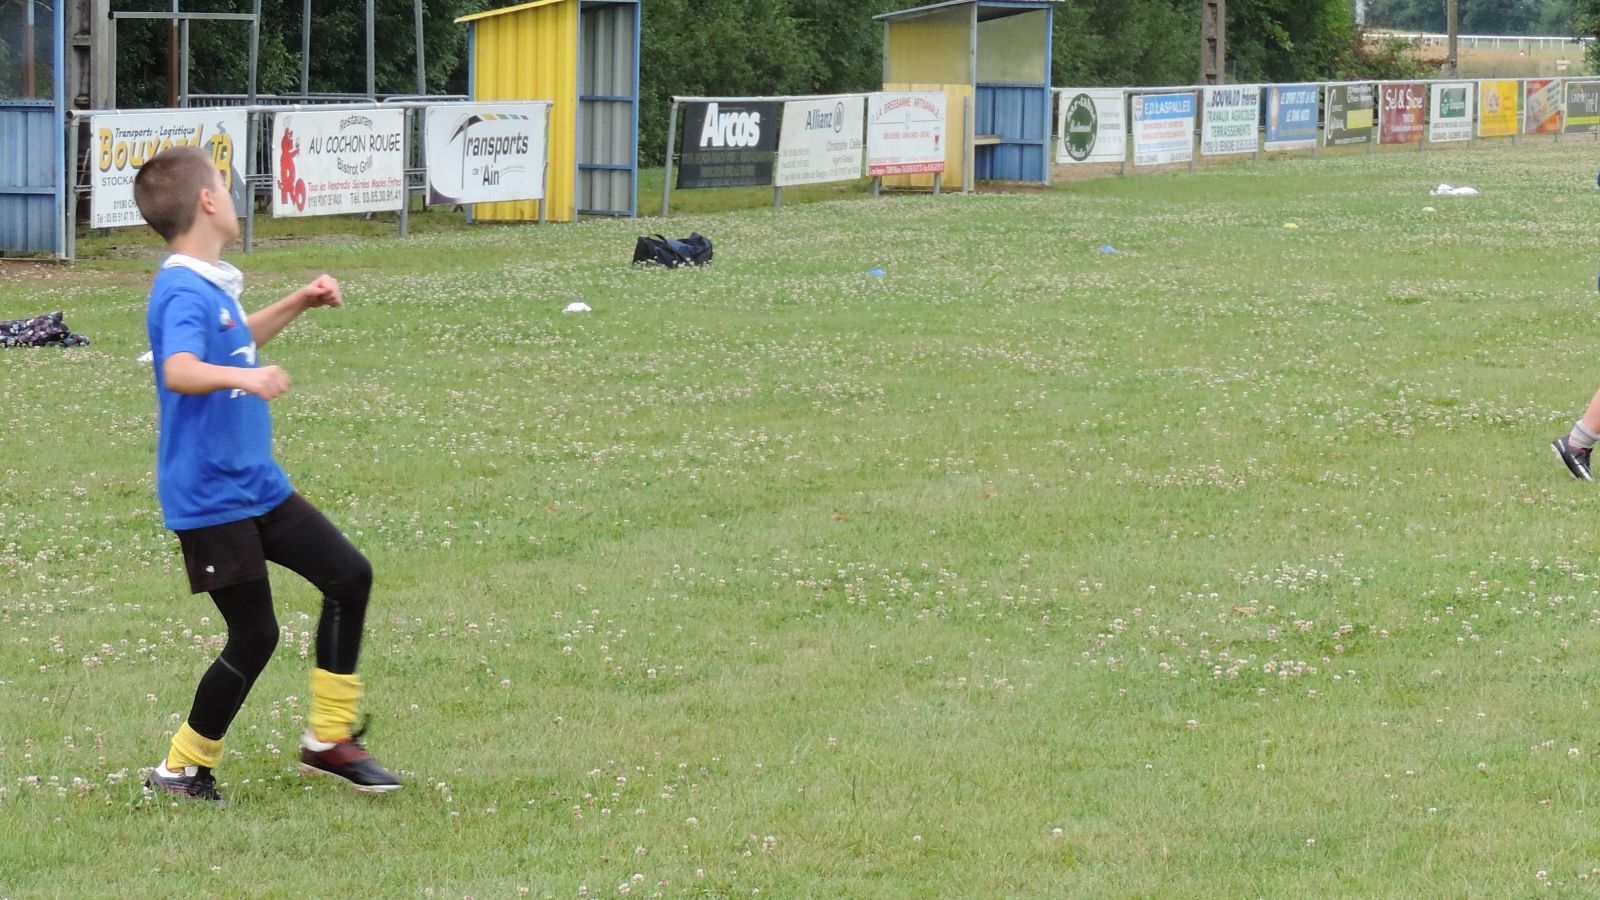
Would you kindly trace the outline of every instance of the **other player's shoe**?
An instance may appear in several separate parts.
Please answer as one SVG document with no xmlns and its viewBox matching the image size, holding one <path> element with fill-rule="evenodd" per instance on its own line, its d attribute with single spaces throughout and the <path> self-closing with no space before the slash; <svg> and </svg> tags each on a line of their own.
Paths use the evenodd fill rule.
<svg viewBox="0 0 1600 900">
<path fill-rule="evenodd" d="M 1552 450 L 1563 462 L 1574 477 L 1583 480 L 1593 480 L 1590 461 L 1591 450 L 1570 446 L 1567 434 L 1559 437 L 1552 442 Z"/>
<path fill-rule="evenodd" d="M 348 739 L 336 742 L 321 742 L 308 732 L 302 735 L 300 760 L 304 772 L 330 774 L 344 779 L 359 791 L 370 793 L 387 793 L 400 789 L 402 784 L 399 778 L 375 761 L 359 740 L 366 730 L 362 728 Z"/>
<path fill-rule="evenodd" d="M 219 807 L 225 806 L 225 802 L 216 788 L 215 780 L 210 767 L 188 766 L 178 772 L 168 771 L 164 761 L 150 770 L 146 780 L 146 790 L 156 795 L 165 794 L 191 799 L 208 801 Z"/>
</svg>

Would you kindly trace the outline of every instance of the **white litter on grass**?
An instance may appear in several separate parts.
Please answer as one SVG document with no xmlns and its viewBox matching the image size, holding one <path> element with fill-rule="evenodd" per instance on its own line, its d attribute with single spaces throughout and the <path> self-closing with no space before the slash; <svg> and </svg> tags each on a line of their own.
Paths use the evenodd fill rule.
<svg viewBox="0 0 1600 900">
<path fill-rule="evenodd" d="M 1433 213 L 1437 211 L 1433 206 L 1427 206 L 1422 209 L 1422 212 L 1427 213 Z"/>
<path fill-rule="evenodd" d="M 153 351 L 146 351 L 137 358 L 137 361 L 143 363 L 153 363 Z"/>
<path fill-rule="evenodd" d="M 1467 186 L 1453 187 L 1446 183 L 1441 183 L 1432 190 L 1431 194 L 1435 196 L 1472 196 L 1480 194 L 1477 189 Z"/>
<path fill-rule="evenodd" d="M 563 313 L 584 313 L 592 311 L 591 307 L 580 301 L 574 301 L 565 307 Z"/>
</svg>

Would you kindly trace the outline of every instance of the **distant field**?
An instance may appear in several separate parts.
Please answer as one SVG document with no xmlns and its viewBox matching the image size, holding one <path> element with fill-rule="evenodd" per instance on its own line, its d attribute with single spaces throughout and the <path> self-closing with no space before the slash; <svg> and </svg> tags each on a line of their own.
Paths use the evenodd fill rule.
<svg viewBox="0 0 1600 900">
<path fill-rule="evenodd" d="M 1473 46 L 1471 41 L 1463 40 L 1458 43 L 1458 65 L 1461 74 L 1474 77 L 1540 77 L 1564 74 L 1574 76 L 1589 74 L 1582 46 L 1574 42 L 1552 47 L 1530 40 L 1524 49 L 1502 44 L 1498 46 Z M 1446 60 L 1447 55 L 1440 36 L 1437 42 L 1430 42 L 1415 49 L 1412 55 L 1431 64 L 1440 65 Z"/>
<path fill-rule="evenodd" d="M 159 525 L 152 480 L 154 410 L 141 316 L 149 271 L 135 236 L 76 268 L 0 267 L 0 320 L 60 308 L 91 347 L 0 352 L 0 897 L 1468 897 L 1578 896 L 1600 883 L 1598 489 L 1570 478 L 1548 450 L 1598 384 L 1594 143 L 1529 140 L 1446 150 L 1307 154 L 1006 194 L 899 196 L 543 228 L 424 223 L 415 236 L 322 234 L 241 256 L 254 306 L 325 270 L 344 278 L 349 308 L 309 314 L 262 351 L 295 378 L 275 407 L 279 455 L 296 482 L 372 557 L 378 575 L 364 658 L 374 751 L 409 781 L 402 793 L 374 801 L 294 773 L 317 597 L 294 578 L 276 578 L 285 639 L 229 737 L 222 779 L 228 810 L 140 802 L 140 769 L 156 761 L 221 637 L 210 601 L 185 595 L 175 541 Z M 637 270 L 627 263 L 637 234 L 696 230 L 716 240 L 717 264 L 704 271 Z M 1437 181 L 1477 186 L 1478 197 L 1429 197 Z"/>
</svg>

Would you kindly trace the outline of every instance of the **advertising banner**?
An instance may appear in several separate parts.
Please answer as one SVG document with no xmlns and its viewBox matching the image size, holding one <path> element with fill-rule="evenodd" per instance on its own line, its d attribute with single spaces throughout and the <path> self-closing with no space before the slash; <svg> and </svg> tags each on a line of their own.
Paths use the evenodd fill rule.
<svg viewBox="0 0 1600 900">
<path fill-rule="evenodd" d="M 549 104 L 544 102 L 439 104 L 424 109 L 424 137 L 428 205 L 448 205 L 484 202 L 534 200 L 543 198 L 546 155 L 546 123 Z"/>
<path fill-rule="evenodd" d="M 1471 100 L 1472 84 L 1465 82 L 1442 84 L 1431 84 L 1428 131 L 1428 142 L 1433 143 L 1467 141 L 1473 137 L 1473 106 Z"/>
<path fill-rule="evenodd" d="M 868 176 L 941 173 L 945 165 L 945 95 L 942 91 L 922 93 L 880 93 L 872 95 L 867 119 L 868 135 Z"/>
<path fill-rule="evenodd" d="M 859 179 L 862 173 L 865 144 L 865 98 L 855 97 L 786 102 L 783 110 L 775 185 L 784 186 Z"/>
<path fill-rule="evenodd" d="M 1424 128 L 1427 92 L 1427 85 L 1420 83 L 1383 83 L 1378 86 L 1379 100 L 1379 142 L 1383 144 L 1419 144 Z"/>
<path fill-rule="evenodd" d="M 1519 82 L 1512 80 L 1487 80 L 1478 82 L 1478 134 L 1482 137 L 1514 136 L 1520 132 L 1520 105 L 1521 91 Z"/>
<path fill-rule="evenodd" d="M 1565 83 L 1566 89 L 1565 95 L 1563 133 L 1590 133 L 1600 130 L 1600 82 L 1574 82 L 1570 81 Z"/>
<path fill-rule="evenodd" d="M 243 173 L 244 141 L 248 114 L 242 109 L 185 109 L 179 110 L 91 116 L 90 143 L 91 226 L 99 228 L 141 225 L 144 221 L 133 200 L 133 182 L 139 168 L 160 151 L 176 145 L 196 145 L 211 155 L 233 200 L 236 212 L 242 216 L 247 211 Z"/>
<path fill-rule="evenodd" d="M 1192 93 L 1175 94 L 1151 94 L 1134 96 L 1132 103 L 1134 165 L 1141 166 L 1191 162 L 1193 158 L 1193 139 L 1196 121 L 1196 95 Z"/>
<path fill-rule="evenodd" d="M 683 140 L 676 187 L 681 188 L 707 188 L 772 185 L 783 107 L 780 101 L 739 102 L 711 101 L 684 104 Z"/>
<path fill-rule="evenodd" d="M 1270 85 L 1267 92 L 1266 150 L 1289 150 L 1313 148 L 1316 143 L 1321 89 L 1316 84 Z"/>
<path fill-rule="evenodd" d="M 1201 151 L 1202 155 L 1219 155 L 1253 153 L 1259 149 L 1260 85 L 1228 85 L 1204 87 Z"/>
<path fill-rule="evenodd" d="M 1525 106 L 1524 126 L 1527 134 L 1552 134 L 1560 132 L 1562 124 L 1562 82 L 1554 79 L 1537 79 L 1524 82 Z"/>
<path fill-rule="evenodd" d="M 404 110 L 397 109 L 285 112 L 274 115 L 271 149 L 273 164 L 272 216 L 293 217 L 399 210 L 403 203 Z"/>
<path fill-rule="evenodd" d="M 1326 146 L 1339 146 L 1368 143 L 1371 139 L 1375 120 L 1375 93 L 1373 84 L 1349 84 L 1345 85 L 1330 85 L 1327 89 L 1326 105 L 1327 109 L 1324 136 Z"/>
<path fill-rule="evenodd" d="M 1059 140 L 1055 160 L 1059 164 L 1092 163 L 1122 163 L 1126 157 L 1126 129 L 1123 92 L 1119 90 L 1069 89 L 1060 92 L 1058 123 Z"/>
</svg>

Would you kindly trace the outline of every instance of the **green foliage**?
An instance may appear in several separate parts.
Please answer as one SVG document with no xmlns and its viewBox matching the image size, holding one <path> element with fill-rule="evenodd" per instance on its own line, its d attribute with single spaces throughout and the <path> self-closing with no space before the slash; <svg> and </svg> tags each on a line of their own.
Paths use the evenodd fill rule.
<svg viewBox="0 0 1600 900">
<path fill-rule="evenodd" d="M 1460 0 L 1459 15 L 1460 33 L 1483 35 L 1566 35 L 1571 33 L 1570 24 L 1576 7 L 1583 5 L 1584 0 Z M 1447 27 L 1447 9 L 1445 0 L 1370 0 L 1367 11 L 1367 24 L 1409 31 L 1443 33 Z"/>
</svg>

